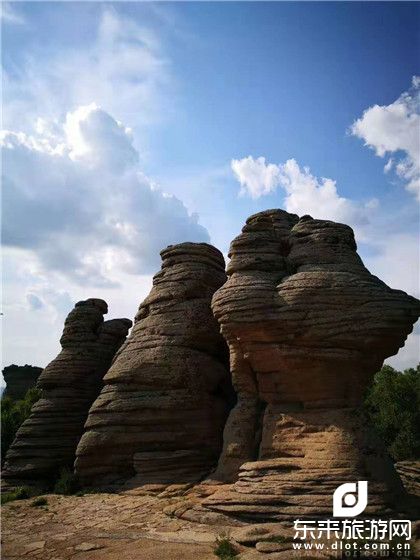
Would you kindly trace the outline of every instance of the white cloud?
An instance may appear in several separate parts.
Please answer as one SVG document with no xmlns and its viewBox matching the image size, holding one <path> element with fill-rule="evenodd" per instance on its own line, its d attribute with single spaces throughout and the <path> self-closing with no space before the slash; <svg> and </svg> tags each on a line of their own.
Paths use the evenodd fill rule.
<svg viewBox="0 0 420 560">
<path fill-rule="evenodd" d="M 259 157 L 254 159 L 251 155 L 240 160 L 232 160 L 231 167 L 235 175 L 241 186 L 240 195 L 248 194 L 255 199 L 274 192 L 279 183 L 279 169 L 277 165 L 273 164 L 266 164 L 265 157 Z"/>
<path fill-rule="evenodd" d="M 355 121 L 350 129 L 350 133 L 365 141 L 366 146 L 374 150 L 377 156 L 382 157 L 392 153 L 394 157 L 389 160 L 383 169 L 387 174 L 393 167 L 398 176 L 403 179 L 407 190 L 416 195 L 420 201 L 420 77 L 413 77 L 412 86 L 409 91 L 402 93 L 398 99 L 389 105 L 375 105 L 365 110 L 361 118 Z"/>
<path fill-rule="evenodd" d="M 3 314 L 2 318 L 3 328 L 3 364 L 17 363 L 22 364 L 27 363 L 44 367 L 60 350 L 60 339 L 65 318 L 77 301 L 92 297 L 102 298 L 109 303 L 109 314 L 104 318 L 124 317 L 133 318 L 140 302 L 145 298 L 151 287 L 152 279 L 150 275 L 132 275 L 120 270 L 115 271 L 114 278 L 122 288 L 107 286 L 93 286 L 77 283 L 57 272 L 44 270 L 32 251 L 7 247 L 3 251 L 3 267 L 5 272 L 3 280 Z"/>
<path fill-rule="evenodd" d="M 139 162 L 139 146 L 147 147 L 149 127 L 169 118 L 176 102 L 170 63 L 159 37 L 152 29 L 129 18 L 121 17 L 114 8 L 108 5 L 103 8 L 96 28 L 80 42 L 69 45 L 66 41 L 41 41 L 16 65 L 7 64 L 3 74 L 3 125 L 7 130 L 1 134 L 3 149 L 3 226 L 4 260 L 3 289 L 4 363 L 31 363 L 43 366 L 57 354 L 64 318 L 76 301 L 90 297 L 100 297 L 109 302 L 110 316 L 133 317 L 140 301 L 146 296 L 151 286 L 151 276 L 160 266 L 159 251 L 168 244 L 186 240 L 209 241 L 207 230 L 198 224 L 197 215 L 189 213 L 182 201 L 161 191 L 143 172 Z M 9 22 L 18 23 L 17 12 L 8 10 Z M 129 124 L 133 131 L 124 126 L 122 122 Z"/>
<path fill-rule="evenodd" d="M 3 127 L 30 132 L 37 116 L 41 115 L 50 121 L 55 118 L 61 119 L 64 113 L 95 102 L 117 118 L 136 126 L 143 126 L 158 122 L 170 113 L 175 97 L 172 90 L 168 91 L 171 81 L 170 64 L 164 53 L 158 36 L 149 28 L 137 24 L 131 19 L 122 17 L 112 8 L 106 7 L 90 40 L 80 45 L 64 46 L 52 49 L 47 41 L 33 53 L 29 53 L 19 67 L 3 71 Z"/>
<path fill-rule="evenodd" d="M 4 186 L 3 207 L 4 226 L 3 243 L 8 246 L 31 251 L 36 255 L 43 271 L 58 271 L 74 281 L 88 285 L 112 285 L 117 269 L 138 274 L 154 272 L 159 266 L 159 251 L 170 243 L 186 241 L 209 241 L 208 232 L 198 224 L 197 215 L 190 215 L 181 201 L 160 191 L 141 171 L 130 131 L 94 103 L 67 114 L 64 123 L 38 123 L 39 133 L 34 136 L 6 131 L 2 134 Z"/>
<path fill-rule="evenodd" d="M 275 192 L 278 187 L 282 188 L 285 194 L 284 205 L 287 211 L 301 215 L 309 214 L 316 218 L 329 219 L 349 223 L 358 230 L 359 238 L 364 238 L 362 227 L 368 222 L 368 214 L 380 205 L 377 199 L 368 200 L 365 204 L 357 204 L 339 195 L 337 189 L 335 180 L 327 178 L 319 178 L 311 174 L 309 167 L 300 167 L 295 159 L 289 159 L 283 164 L 266 163 L 266 159 L 262 157 L 254 159 L 251 155 L 240 160 L 232 160 L 231 167 L 235 176 L 241 185 L 240 195 L 248 194 L 254 199 Z"/>
<path fill-rule="evenodd" d="M 392 288 L 402 290 L 420 299 L 420 249 L 417 235 L 403 234 L 388 232 L 386 236 L 378 234 L 370 239 L 370 247 L 377 250 L 376 255 L 364 257 L 364 261 L 371 273 L 377 276 Z M 409 335 L 404 346 L 397 354 L 386 360 L 387 363 L 400 370 L 416 366 L 420 359 L 420 324 L 418 323 L 413 333 Z"/>
<path fill-rule="evenodd" d="M 414 296 L 420 299 L 420 246 L 416 235 L 389 232 L 385 236 L 379 235 L 369 240 L 370 247 L 376 250 L 376 254 L 365 259 L 369 270 L 391 287 L 397 289 L 401 289 Z"/>
<path fill-rule="evenodd" d="M 21 25 L 25 24 L 25 20 L 23 16 L 17 12 L 10 2 L 0 2 L 0 12 L 1 20 L 7 24 L 17 25 Z"/>
<path fill-rule="evenodd" d="M 279 166 L 280 176 L 279 182 L 286 192 L 285 202 L 287 211 L 300 214 L 309 214 L 315 217 L 321 217 L 336 220 L 342 222 L 350 219 L 355 212 L 353 204 L 347 199 L 338 195 L 335 181 L 328 178 L 323 178 L 319 179 L 311 174 L 308 167 L 301 168 L 294 159 L 290 159 L 284 164 Z"/>
</svg>

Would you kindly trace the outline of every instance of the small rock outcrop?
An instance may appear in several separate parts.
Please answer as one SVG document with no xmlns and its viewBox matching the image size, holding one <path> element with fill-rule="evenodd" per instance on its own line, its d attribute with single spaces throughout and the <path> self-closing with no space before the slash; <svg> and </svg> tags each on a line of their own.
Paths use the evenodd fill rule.
<svg viewBox="0 0 420 560">
<path fill-rule="evenodd" d="M 162 268 L 154 277 L 152 291 L 139 308 L 131 334 L 118 353 L 104 380 L 105 385 L 90 411 L 86 425 L 86 430 L 77 448 L 76 471 L 82 481 L 97 485 L 131 479 L 136 484 L 185 483 L 199 480 L 214 468 L 220 454 L 223 428 L 231 399 L 227 349 L 211 310 L 210 305 L 213 294 L 226 280 L 223 256 L 216 248 L 204 243 L 183 243 L 171 246 L 161 252 Z"/>
<path fill-rule="evenodd" d="M 9 397 L 14 400 L 23 399 L 29 389 L 34 388 L 43 368 L 29 365 L 20 366 L 13 364 L 4 368 L 2 372 L 4 380 L 6 383 L 6 388 L 3 394 L 3 397 Z"/>
<path fill-rule="evenodd" d="M 263 521 L 332 515 L 332 493 L 341 483 L 369 479 L 369 504 L 367 512 L 383 513 L 403 488 L 383 447 L 357 410 L 367 386 L 385 358 L 396 353 L 403 344 L 420 312 L 419 302 L 401 291 L 389 288 L 366 269 L 357 253 L 352 229 L 346 225 L 294 215 L 280 210 L 269 210 L 250 217 L 241 233 L 231 244 L 228 272 L 229 280 L 214 294 L 212 307 L 229 347 L 232 377 L 238 400 L 228 419 L 224 432 L 224 446 L 214 478 L 233 483 L 203 500 L 206 508 L 246 520 Z"/>
<path fill-rule="evenodd" d="M 395 464 L 395 467 L 408 493 L 420 499 L 420 459 L 415 460 L 408 460 L 400 461 Z"/>
<path fill-rule="evenodd" d="M 62 466 L 72 467 L 74 461 L 76 446 L 81 436 L 90 406 L 99 393 L 102 386 L 102 378 L 109 367 L 116 351 L 124 341 L 132 322 L 127 319 L 115 319 L 104 322 L 103 316 L 108 311 L 106 302 L 99 299 L 90 299 L 77 303 L 66 319 L 61 340 L 62 349 L 58 356 L 44 369 L 36 385 L 42 392 L 42 396 L 33 407 L 30 417 L 24 422 L 18 431 L 15 439 L 6 456 L 6 460 L 2 476 L 7 484 L 38 484 L 50 483 Z"/>
</svg>

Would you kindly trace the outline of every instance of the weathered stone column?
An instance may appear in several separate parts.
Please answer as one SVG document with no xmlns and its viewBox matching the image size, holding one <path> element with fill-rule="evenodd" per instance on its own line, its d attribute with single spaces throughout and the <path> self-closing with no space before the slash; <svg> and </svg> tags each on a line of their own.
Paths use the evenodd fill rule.
<svg viewBox="0 0 420 560">
<path fill-rule="evenodd" d="M 150 483 L 181 483 L 199 480 L 214 467 L 220 454 L 223 428 L 229 407 L 230 378 L 227 363 L 228 351 L 210 307 L 212 295 L 226 280 L 223 255 L 216 249 L 204 243 L 183 243 L 171 246 L 161 252 L 163 269 L 155 275 L 151 292 L 139 308 L 131 334 L 119 352 L 104 380 L 105 386 L 90 411 L 85 431 L 77 450 L 76 471 L 84 482 L 99 485 L 114 481 L 125 481 L 133 477 L 132 484 L 139 485 Z"/>
<path fill-rule="evenodd" d="M 369 480 L 369 504 L 367 512 L 384 512 L 401 489 L 399 479 L 380 442 L 365 423 L 358 410 L 365 390 L 386 357 L 395 354 L 404 342 L 420 312 L 419 302 L 402 291 L 391 289 L 366 269 L 357 253 L 353 232 L 347 225 L 288 214 L 281 210 L 269 210 L 250 217 L 242 232 L 232 243 L 228 269 L 229 281 L 214 294 L 212 308 L 229 345 L 233 383 L 238 395 L 238 403 L 231 413 L 224 432 L 224 445 L 215 478 L 234 483 L 230 489 L 217 492 L 203 502 L 210 509 L 247 519 L 264 521 L 332 515 L 332 493 L 340 483 Z"/>
<path fill-rule="evenodd" d="M 24 422 L 18 431 L 15 439 L 6 456 L 6 461 L 2 475 L 8 485 L 27 484 L 51 484 L 62 466 L 73 467 L 75 451 L 83 430 L 90 406 L 101 390 L 103 376 L 109 367 L 117 349 L 121 346 L 132 324 L 129 319 L 115 319 L 104 322 L 103 316 L 108 310 L 106 302 L 99 299 L 89 299 L 78 303 L 66 319 L 61 340 L 62 349 L 59 355 L 44 369 L 37 382 L 37 387 L 42 390 L 42 396 L 33 407 L 30 417 Z"/>
</svg>

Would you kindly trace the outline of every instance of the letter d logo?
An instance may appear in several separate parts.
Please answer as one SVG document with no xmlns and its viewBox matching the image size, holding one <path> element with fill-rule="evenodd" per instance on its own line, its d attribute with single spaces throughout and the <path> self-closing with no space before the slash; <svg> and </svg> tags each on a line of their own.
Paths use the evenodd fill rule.
<svg viewBox="0 0 420 560">
<path fill-rule="evenodd" d="M 333 495 L 333 517 L 354 517 L 361 514 L 366 509 L 368 498 L 368 481 L 359 481 L 356 483 L 346 483 L 338 486 Z"/>
</svg>

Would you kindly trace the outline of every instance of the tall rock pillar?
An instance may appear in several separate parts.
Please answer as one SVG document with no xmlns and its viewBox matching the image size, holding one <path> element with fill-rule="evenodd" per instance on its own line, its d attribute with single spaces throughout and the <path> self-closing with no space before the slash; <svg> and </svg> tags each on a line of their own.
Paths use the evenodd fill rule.
<svg viewBox="0 0 420 560">
<path fill-rule="evenodd" d="M 369 480 L 369 511 L 382 514 L 401 490 L 401 485 L 380 441 L 365 423 L 359 410 L 364 392 L 386 357 L 395 354 L 403 344 L 420 312 L 420 303 L 400 290 L 391 289 L 366 269 L 357 253 L 352 228 L 342 224 L 293 215 L 281 210 L 269 210 L 250 217 L 240 235 L 232 242 L 228 270 L 229 280 L 214 294 L 212 306 L 230 350 L 231 370 L 239 401 L 228 418 L 224 433 L 224 445 L 215 477 L 234 484 L 230 489 L 218 491 L 203 502 L 209 509 L 246 519 L 263 521 L 332 515 L 332 492 L 342 483 Z"/>
<path fill-rule="evenodd" d="M 45 368 L 38 379 L 37 386 L 42 392 L 42 396 L 33 406 L 30 417 L 24 422 L 18 431 L 15 439 L 6 456 L 6 460 L 2 476 L 8 485 L 24 484 L 51 483 L 62 467 L 73 467 L 75 451 L 83 430 L 90 406 L 99 393 L 102 386 L 102 378 L 109 367 L 116 351 L 124 341 L 132 322 L 127 319 L 115 319 L 104 322 L 103 316 L 108 310 L 106 302 L 99 299 L 89 299 L 78 303 L 66 319 L 61 340 L 62 349 L 58 356 Z"/>
<path fill-rule="evenodd" d="M 131 334 L 118 353 L 114 362 L 104 379 L 105 385 L 90 411 L 85 432 L 77 449 L 76 472 L 85 483 L 105 484 L 109 482 L 133 480 L 136 485 L 155 483 L 179 483 L 196 481 L 205 476 L 215 465 L 220 454 L 223 428 L 228 411 L 230 378 L 227 363 L 227 349 L 210 307 L 212 295 L 226 280 L 223 256 L 216 248 L 204 243 L 183 243 L 171 246 L 161 252 L 163 268 L 154 276 L 152 291 L 139 308 Z"/>
</svg>

